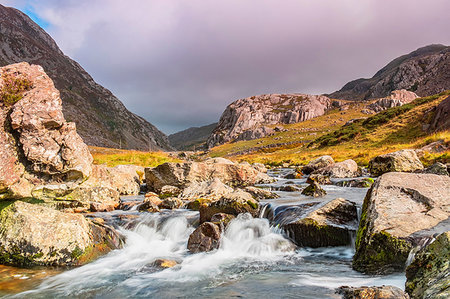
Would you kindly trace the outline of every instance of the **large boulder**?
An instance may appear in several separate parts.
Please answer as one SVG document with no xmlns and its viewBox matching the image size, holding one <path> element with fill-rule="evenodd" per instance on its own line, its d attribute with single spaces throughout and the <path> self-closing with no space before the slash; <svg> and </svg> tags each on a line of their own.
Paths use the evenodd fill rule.
<svg viewBox="0 0 450 299">
<path fill-rule="evenodd" d="M 429 245 L 424 248 L 416 254 L 412 263 L 406 270 L 406 275 L 407 279 L 406 284 L 406 290 L 412 298 L 425 298 L 429 299 L 442 298 L 450 298 L 450 231 L 441 234 Z"/>
<path fill-rule="evenodd" d="M 320 168 L 314 171 L 313 174 L 320 174 L 334 178 L 349 178 L 356 177 L 360 175 L 359 169 L 357 164 L 354 160 L 350 159 L 344 161 L 335 163 L 322 168 Z"/>
<path fill-rule="evenodd" d="M 315 247 L 338 246 L 345 246 L 351 244 L 351 233 L 355 232 L 358 224 L 357 213 L 357 209 L 355 203 L 349 201 L 342 198 L 338 198 L 307 214 L 302 218 L 283 225 L 282 227 L 286 230 L 288 234 L 295 242 L 299 246 Z"/>
<path fill-rule="evenodd" d="M 391 286 L 387 286 L 369 287 L 365 286 L 359 287 L 355 287 L 341 286 L 337 291 L 337 293 L 341 294 L 343 299 L 409 299 L 409 296 L 404 291 L 397 287 Z"/>
<path fill-rule="evenodd" d="M 4 94 L 9 82 L 28 82 L 28 87 L 21 91 L 16 91 L 15 100 L 7 104 L 3 101 L 0 106 L 0 188 L 1 198 L 12 198 L 29 197 L 34 185 L 65 181 L 81 181 L 87 178 L 91 173 L 93 159 L 86 145 L 76 131 L 75 124 L 66 122 L 62 112 L 62 102 L 58 91 L 54 86 L 52 81 L 40 66 L 28 64 L 24 62 L 0 68 L 0 88 Z"/>
<path fill-rule="evenodd" d="M 412 248 L 448 226 L 448 218 L 450 214 L 450 177 L 432 174 L 386 173 L 376 180 L 365 196 L 356 242 L 356 250 L 353 261 L 353 269 L 369 273 L 386 273 L 404 270 L 408 256 Z"/>
<path fill-rule="evenodd" d="M 214 178 L 208 181 L 195 182 L 190 183 L 183 191 L 180 197 L 187 200 L 194 200 L 200 198 L 207 198 L 211 200 L 218 200 L 223 196 L 229 193 L 233 192 L 233 188 L 230 187 L 221 182 L 220 178 Z"/>
<path fill-rule="evenodd" d="M 210 222 L 203 223 L 189 236 L 187 248 L 188 248 L 190 252 L 195 253 L 209 251 L 219 248 L 221 232 L 219 227 L 217 224 Z"/>
<path fill-rule="evenodd" d="M 332 157 L 328 155 L 324 155 L 309 162 L 306 166 L 302 167 L 302 172 L 305 174 L 309 174 L 315 171 L 316 170 L 326 167 L 335 163 L 334 159 Z"/>
<path fill-rule="evenodd" d="M 53 209 L 20 201 L 4 203 L 0 215 L 0 263 L 22 266 L 42 265 L 63 266 L 78 265 L 83 264 L 107 252 L 120 246 L 120 238 L 114 230 L 108 227 L 95 224 L 87 220 L 84 216 L 77 214 L 63 213 Z"/>
<path fill-rule="evenodd" d="M 217 178 L 222 182 L 230 186 L 242 186 L 253 185 L 259 183 L 265 183 L 273 181 L 267 174 L 260 172 L 248 164 L 236 164 L 226 159 L 220 158 L 215 158 L 200 162 L 172 163 L 165 163 L 154 168 L 145 168 L 145 175 L 147 186 L 150 191 L 160 192 L 162 187 L 166 185 L 174 186 L 183 189 L 192 183 L 196 183 L 208 181 Z"/>
<path fill-rule="evenodd" d="M 424 168 L 415 151 L 411 149 L 405 149 L 399 151 L 378 156 L 370 160 L 368 169 L 370 173 L 374 176 L 379 176 L 385 173 L 390 172 L 410 172 L 419 171 Z"/>
</svg>

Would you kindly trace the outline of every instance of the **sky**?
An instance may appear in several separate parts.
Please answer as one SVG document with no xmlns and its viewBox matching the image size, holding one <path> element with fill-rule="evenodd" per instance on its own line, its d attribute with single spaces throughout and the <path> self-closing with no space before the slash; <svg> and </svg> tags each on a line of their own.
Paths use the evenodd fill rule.
<svg viewBox="0 0 450 299">
<path fill-rule="evenodd" d="M 362 77 L 371 77 L 392 59 L 426 45 L 436 43 L 450 45 L 450 17 L 450 1 L 444 0 L 191 0 L 1 0 L 2 4 L 20 9 L 26 13 L 53 37 L 64 53 L 81 64 L 97 82 L 109 89 L 133 112 L 143 117 L 168 134 L 190 127 L 209 124 L 217 121 L 228 104 L 238 99 L 266 93 L 307 93 L 316 94 L 329 93 L 339 89 L 347 82 Z"/>
</svg>

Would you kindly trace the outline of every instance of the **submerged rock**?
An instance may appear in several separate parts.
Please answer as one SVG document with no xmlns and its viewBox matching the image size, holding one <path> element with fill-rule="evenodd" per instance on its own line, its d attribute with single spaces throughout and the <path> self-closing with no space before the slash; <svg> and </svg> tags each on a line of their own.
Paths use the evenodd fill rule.
<svg viewBox="0 0 450 299">
<path fill-rule="evenodd" d="M 219 248 L 220 235 L 221 235 L 219 226 L 211 222 L 203 222 L 189 237 L 188 244 L 187 246 L 190 252 L 195 253 L 209 251 Z"/>
<path fill-rule="evenodd" d="M 305 174 L 309 174 L 321 168 L 322 168 L 326 167 L 335 163 L 335 162 L 331 156 L 327 155 L 326 155 L 315 159 L 309 162 L 306 166 L 302 167 L 302 172 Z"/>
<path fill-rule="evenodd" d="M 312 182 L 312 183 L 303 190 L 301 194 L 308 196 L 319 197 L 325 196 L 327 194 L 325 190 L 321 188 L 319 184 L 315 181 Z"/>
<path fill-rule="evenodd" d="M 400 288 L 392 286 L 387 286 L 369 287 L 365 286 L 361 287 L 356 287 L 342 286 L 335 292 L 341 294 L 343 299 L 409 299 L 409 296 L 403 291 Z"/>
<path fill-rule="evenodd" d="M 113 249 L 120 247 L 120 238 L 114 230 L 106 226 L 100 225 L 86 220 L 84 216 L 77 214 L 63 213 L 53 209 L 20 201 L 11 202 L 0 211 L 0 263 L 10 264 L 20 266 L 44 265 L 61 266 L 66 266 L 83 264 Z"/>
<path fill-rule="evenodd" d="M 415 151 L 411 149 L 405 149 L 399 151 L 378 156 L 370 160 L 368 168 L 370 173 L 374 176 L 379 176 L 385 173 L 390 172 L 410 172 L 419 171 L 424 168 Z"/>
<path fill-rule="evenodd" d="M 338 198 L 309 213 L 300 219 L 282 226 L 288 233 L 298 246 L 316 247 L 337 246 L 345 246 L 351 244 L 351 234 L 356 232 L 357 226 L 357 213 L 356 204 L 342 198 Z"/>
<path fill-rule="evenodd" d="M 404 270 L 409 253 L 411 249 L 425 239 L 432 237 L 434 233 L 442 229 L 450 214 L 450 177 L 431 174 L 392 173 L 385 174 L 378 178 L 369 190 L 364 200 L 361 218 L 356 241 L 356 250 L 353 261 L 353 269 L 369 273 L 387 273 Z"/>
<path fill-rule="evenodd" d="M 178 263 L 178 262 L 174 260 L 162 259 L 158 259 L 154 261 L 152 265 L 159 268 L 171 268 L 179 264 Z"/>
<path fill-rule="evenodd" d="M 374 182 L 374 179 L 372 178 L 358 178 L 360 179 L 355 179 L 340 181 L 335 183 L 336 186 L 347 187 L 365 188 L 369 188 Z"/>
<path fill-rule="evenodd" d="M 406 292 L 408 292 L 412 298 L 424 298 L 428 299 L 443 298 L 450 298 L 450 231 L 441 234 L 430 244 L 416 254 L 411 264 L 406 270 L 406 275 L 407 279 L 406 284 Z"/>
</svg>

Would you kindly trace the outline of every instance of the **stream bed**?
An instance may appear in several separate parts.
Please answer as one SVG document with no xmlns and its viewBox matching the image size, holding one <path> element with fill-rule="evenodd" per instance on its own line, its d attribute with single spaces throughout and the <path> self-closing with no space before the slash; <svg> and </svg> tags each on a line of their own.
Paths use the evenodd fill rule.
<svg viewBox="0 0 450 299">
<path fill-rule="evenodd" d="M 198 223 L 198 212 L 187 210 L 164 210 L 159 213 L 143 213 L 121 210 L 107 213 L 98 213 L 92 217 L 100 216 L 109 222 L 120 221 L 120 232 L 126 236 L 124 248 L 114 251 L 90 264 L 70 270 L 24 270 L 16 269 L 18 274 L 11 274 L 12 267 L 0 268 L 0 274 L 17 275 L 15 288 L 4 288 L 9 284 L 0 282 L 0 295 L 9 298 L 58 298 L 62 297 L 85 298 L 232 298 L 342 298 L 334 292 L 336 288 L 343 285 L 356 286 L 392 285 L 404 289 L 405 278 L 403 273 L 384 276 L 365 275 L 352 270 L 351 263 L 354 249 L 350 243 L 348 247 L 302 248 L 289 251 L 291 245 L 283 231 L 264 218 L 255 218 L 242 214 L 230 223 L 222 238 L 220 248 L 212 252 L 192 254 L 187 251 L 187 242 L 190 234 Z M 340 197 L 353 201 L 360 206 L 368 188 L 355 188 L 327 185 L 323 188 L 329 193 L 323 198 L 315 199 L 301 195 L 300 192 L 289 192 L 277 191 L 281 198 L 262 201 L 261 204 L 267 204 L 275 213 L 277 209 L 315 201 L 324 202 Z M 156 259 L 174 260 L 179 263 L 172 268 L 162 269 L 154 265 Z M 287 183 L 305 186 L 305 180 L 289 180 L 278 178 L 277 182 L 263 187 L 279 186 Z M 289 169 L 269 173 L 275 177 L 283 177 Z M 137 198 L 123 198 L 128 200 Z"/>
</svg>

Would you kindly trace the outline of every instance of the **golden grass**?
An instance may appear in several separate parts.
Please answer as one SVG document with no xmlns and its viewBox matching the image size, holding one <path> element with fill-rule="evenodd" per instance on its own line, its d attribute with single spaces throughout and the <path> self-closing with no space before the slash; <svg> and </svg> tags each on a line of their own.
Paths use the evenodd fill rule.
<svg viewBox="0 0 450 299">
<path fill-rule="evenodd" d="M 450 131 L 442 132 L 430 135 L 423 130 L 422 124 L 429 123 L 431 115 L 429 111 L 440 103 L 447 95 L 427 103 L 417 106 L 403 114 L 393 118 L 386 123 L 379 126 L 372 130 L 367 134 L 359 134 L 351 140 L 332 146 L 308 148 L 306 144 L 339 128 L 349 120 L 368 116 L 360 112 L 362 108 L 361 104 L 356 104 L 347 111 L 332 111 L 323 116 L 299 123 L 283 127 L 289 131 L 278 133 L 272 136 L 260 139 L 226 144 L 213 148 L 210 155 L 214 157 L 224 156 L 236 161 L 247 161 L 251 163 L 256 162 L 277 165 L 284 163 L 295 165 L 302 165 L 315 158 L 324 155 L 330 155 L 337 161 L 342 161 L 348 159 L 353 159 L 360 165 L 366 165 L 375 156 L 407 148 L 420 148 L 434 141 L 441 140 L 450 145 Z M 427 153 L 421 158 L 426 166 L 436 161 L 450 162 L 450 151 L 436 154 Z M 247 154 L 239 154 L 240 151 L 265 145 L 293 141 L 303 142 L 304 144 L 286 145 L 275 148 L 263 149 Z"/>
<path fill-rule="evenodd" d="M 125 150 L 108 148 L 96 147 L 89 147 L 90 151 L 94 158 L 94 164 L 105 164 L 110 167 L 125 164 L 131 164 L 146 167 L 155 167 L 166 162 L 181 162 L 182 160 L 170 157 L 168 153 L 162 152 L 148 152 L 132 150 Z"/>
</svg>

